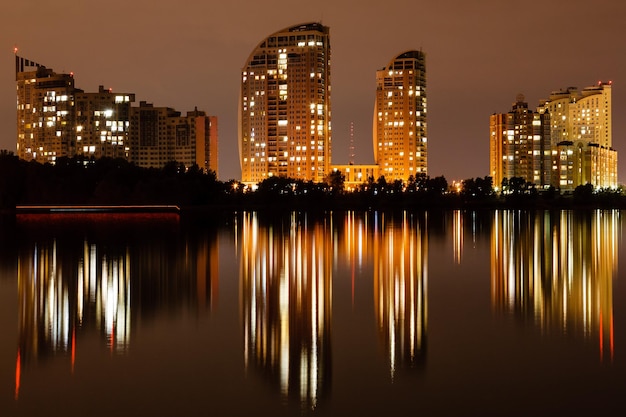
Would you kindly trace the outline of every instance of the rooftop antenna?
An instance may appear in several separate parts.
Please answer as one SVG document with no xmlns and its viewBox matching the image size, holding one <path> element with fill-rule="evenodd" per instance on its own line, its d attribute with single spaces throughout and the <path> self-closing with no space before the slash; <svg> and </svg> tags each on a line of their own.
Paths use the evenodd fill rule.
<svg viewBox="0 0 626 417">
<path fill-rule="evenodd" d="M 354 164 L 355 151 L 354 138 L 354 123 L 352 120 L 350 123 L 350 132 L 349 153 L 349 164 L 352 165 Z"/>
</svg>

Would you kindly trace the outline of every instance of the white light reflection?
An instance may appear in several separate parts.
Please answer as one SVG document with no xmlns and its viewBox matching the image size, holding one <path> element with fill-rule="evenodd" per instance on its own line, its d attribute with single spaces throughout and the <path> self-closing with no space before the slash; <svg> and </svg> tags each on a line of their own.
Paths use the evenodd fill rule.
<svg viewBox="0 0 626 417">
<path fill-rule="evenodd" d="M 463 250 L 463 214 L 461 210 L 455 210 L 453 213 L 453 231 L 454 253 L 454 259 L 455 263 L 460 264 L 461 262 Z"/>
<path fill-rule="evenodd" d="M 374 238 L 374 281 L 376 314 L 378 319 L 380 335 L 389 355 L 390 376 L 392 380 L 400 369 L 408 369 L 419 368 L 425 362 L 427 323 L 427 269 L 428 245 L 426 229 L 426 218 L 405 214 L 401 220 L 381 216 Z"/>
<path fill-rule="evenodd" d="M 606 348 L 612 360 L 614 350 L 612 330 L 613 326 L 613 303 L 612 284 L 617 266 L 618 232 L 621 228 L 621 219 L 617 210 L 598 211 L 592 212 L 574 212 L 570 211 L 538 213 L 534 212 L 495 212 L 492 233 L 492 304 L 498 310 L 524 316 L 531 311 L 534 322 L 545 331 L 557 331 L 585 338 L 598 337 L 600 357 L 604 358 Z"/>
<path fill-rule="evenodd" d="M 85 242 L 72 270 L 65 261 L 69 255 L 64 253 L 63 264 L 55 241 L 49 245 L 43 244 L 35 245 L 34 251 L 18 256 L 18 275 L 20 350 L 22 358 L 36 358 L 42 351 L 63 352 L 71 351 L 72 365 L 75 358 L 76 329 L 85 325 L 85 317 L 91 310 L 96 312 L 96 324 L 105 334 L 112 350 L 118 353 L 126 352 L 130 335 L 130 288 L 128 262 L 128 254 L 111 259 L 104 256 L 98 257 L 95 246 Z"/>
<path fill-rule="evenodd" d="M 294 214 L 288 219 L 273 219 L 262 222 L 256 213 L 244 213 L 240 228 L 242 313 L 244 318 L 245 363 L 247 369 L 253 366 L 269 376 L 286 399 L 296 397 L 304 408 L 316 408 L 330 373 L 330 343 L 331 279 L 333 248 L 330 229 L 326 224 L 314 222 L 310 225 L 307 218 Z"/>
</svg>

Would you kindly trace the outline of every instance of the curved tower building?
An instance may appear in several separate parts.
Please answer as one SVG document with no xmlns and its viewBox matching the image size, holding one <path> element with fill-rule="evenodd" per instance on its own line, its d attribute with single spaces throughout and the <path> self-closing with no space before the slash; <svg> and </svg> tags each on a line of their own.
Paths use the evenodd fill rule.
<svg viewBox="0 0 626 417">
<path fill-rule="evenodd" d="M 399 179 L 406 182 L 411 175 L 427 174 L 427 129 L 426 114 L 427 110 L 425 56 L 424 52 L 412 50 L 403 53 L 392 59 L 388 65 L 376 73 L 377 87 L 373 123 L 373 145 L 375 161 L 380 168 L 380 173 L 387 181 Z"/>
<path fill-rule="evenodd" d="M 252 52 L 243 66 L 239 102 L 239 152 L 243 183 L 253 186 L 271 176 L 281 176 L 321 182 L 329 171 L 331 158 L 330 55 L 329 28 L 317 23 L 308 23 L 287 28 L 271 35 L 262 41 Z"/>
</svg>

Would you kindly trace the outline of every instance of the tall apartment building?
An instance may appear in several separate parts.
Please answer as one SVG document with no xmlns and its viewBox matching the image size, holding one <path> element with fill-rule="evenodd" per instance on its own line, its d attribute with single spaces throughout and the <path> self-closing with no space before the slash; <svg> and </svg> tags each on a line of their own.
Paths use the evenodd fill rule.
<svg viewBox="0 0 626 417">
<path fill-rule="evenodd" d="M 167 163 L 175 161 L 188 167 L 195 164 L 205 171 L 211 170 L 218 174 L 217 160 L 217 118 L 213 116 L 207 116 L 205 112 L 196 109 L 182 116 L 180 112 L 168 107 L 154 107 L 153 104 L 142 101 L 138 107 L 131 107 L 130 140 L 130 161 L 141 167 L 150 168 L 161 168 Z"/>
<path fill-rule="evenodd" d="M 499 188 L 505 178 L 521 177 L 526 181 L 539 186 L 550 186 L 550 181 L 552 152 L 550 136 L 550 114 L 546 112 L 535 112 L 529 109 L 523 95 L 519 94 L 510 112 L 502 114 L 493 114 L 490 118 L 490 173 L 495 187 Z"/>
<path fill-rule="evenodd" d="M 554 153 L 553 162 L 553 185 L 561 190 L 572 191 L 576 186 L 588 183 L 597 188 L 618 187 L 617 170 L 617 153 L 612 147 L 612 114 L 611 91 L 612 83 L 599 82 L 596 86 L 587 87 L 580 92 L 574 87 L 552 92 L 549 99 L 540 103 L 539 111 L 550 113 L 552 145 Z"/>
<path fill-rule="evenodd" d="M 76 90 L 74 95 L 75 101 L 75 133 L 76 145 L 75 154 L 98 158 L 104 157 L 128 159 L 130 150 L 130 139 L 129 141 L 131 103 L 135 101 L 135 95 L 127 93 L 114 93 L 99 85 L 99 91 L 95 93 L 86 93 L 81 90 Z"/>
<path fill-rule="evenodd" d="M 553 185 L 564 191 L 573 191 L 578 185 L 591 184 L 596 188 L 617 188 L 617 152 L 611 148 L 607 148 L 594 143 L 584 142 L 562 141 L 553 146 L 553 173 L 554 171 Z"/>
<path fill-rule="evenodd" d="M 427 106 L 425 56 L 424 52 L 412 50 L 402 53 L 390 61 L 388 65 L 376 73 L 377 88 L 373 122 L 373 143 L 375 162 L 380 166 L 380 173 L 387 181 L 399 179 L 405 181 L 412 175 L 427 174 Z"/>
<path fill-rule="evenodd" d="M 218 168 L 217 118 L 196 109 L 185 116 L 171 108 L 156 108 L 144 102 L 138 107 L 132 107 L 136 95 L 128 93 L 115 93 L 99 85 L 98 92 L 86 92 L 75 87 L 73 74 L 58 74 L 42 65 L 16 55 L 17 115 L 17 155 L 22 159 L 53 163 L 60 157 L 73 157 L 79 155 L 96 158 L 106 157 L 127 159 L 143 167 L 160 168 L 172 160 L 189 166 L 196 164 L 205 171 L 212 170 L 217 174 Z"/>
<path fill-rule="evenodd" d="M 611 82 L 605 83 L 600 82 L 595 86 L 588 87 L 579 92 L 577 88 L 573 87 L 551 93 L 549 99 L 541 102 L 540 107 L 551 114 L 552 144 L 564 141 L 594 143 L 607 148 L 612 148 Z"/>
<path fill-rule="evenodd" d="M 173 134 L 174 146 L 173 145 L 174 153 L 173 159 L 179 163 L 183 163 L 188 167 L 195 164 L 205 172 L 209 170 L 214 171 L 217 176 L 218 170 L 217 133 L 217 117 L 213 116 L 209 116 L 203 111 L 199 111 L 197 108 L 189 112 L 184 116 L 173 117 L 168 120 L 169 132 Z"/>
<path fill-rule="evenodd" d="M 180 117 L 180 113 L 169 107 L 154 107 L 153 104 L 141 101 L 139 107 L 133 107 L 131 110 L 131 118 L 130 141 L 131 145 L 130 160 L 138 166 L 147 168 L 152 167 L 161 167 L 174 160 L 173 155 L 173 150 L 174 144 L 171 138 L 171 125 L 168 124 L 168 119 Z"/>
<path fill-rule="evenodd" d="M 243 67 L 239 103 L 239 153 L 242 172 L 242 182 L 248 185 L 254 185 L 270 176 L 283 176 L 321 182 L 330 171 L 331 155 L 331 94 L 330 45 L 329 28 L 317 23 L 308 23 L 287 28 L 270 35 L 255 47 Z"/>
<path fill-rule="evenodd" d="M 53 163 L 58 157 L 74 155 L 76 148 L 76 135 L 74 123 L 75 117 L 75 90 L 73 74 L 58 74 L 44 66 L 16 55 L 17 115 L 17 154 L 20 159 L 33 160 L 44 163 L 49 162 Z"/>
<path fill-rule="evenodd" d="M 588 87 L 580 92 L 574 87 L 552 92 L 549 99 L 541 101 L 536 112 L 531 112 L 521 95 L 508 114 L 493 114 L 490 119 L 490 172 L 496 186 L 500 185 L 503 178 L 520 177 L 539 186 L 551 185 L 562 191 L 573 191 L 577 186 L 589 183 L 596 188 L 613 188 L 618 186 L 617 171 L 617 153 L 612 147 L 611 83 L 600 83 L 596 86 Z"/>
</svg>

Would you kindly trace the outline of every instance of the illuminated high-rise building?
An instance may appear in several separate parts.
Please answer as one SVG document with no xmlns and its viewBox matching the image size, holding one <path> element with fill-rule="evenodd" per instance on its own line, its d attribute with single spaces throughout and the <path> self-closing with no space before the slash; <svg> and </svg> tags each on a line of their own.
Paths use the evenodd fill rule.
<svg viewBox="0 0 626 417">
<path fill-rule="evenodd" d="M 519 94 L 510 112 L 502 114 L 493 114 L 490 118 L 490 175 L 493 179 L 494 187 L 500 187 L 504 178 L 509 179 L 515 177 L 522 178 L 526 181 L 541 186 L 549 186 L 551 170 L 551 151 L 549 113 L 545 112 L 535 112 L 529 109 L 523 95 Z"/>
<path fill-rule="evenodd" d="M 86 93 L 79 90 L 75 91 L 75 116 L 76 154 L 98 158 L 102 157 L 121 158 L 128 159 L 130 147 L 129 139 L 131 103 L 135 101 L 135 95 L 127 93 L 115 93 L 99 85 L 99 91 L 95 93 Z"/>
<path fill-rule="evenodd" d="M 74 95 L 77 91 L 74 85 L 74 79 L 72 74 L 58 74 L 42 65 L 16 55 L 17 113 L 17 154 L 19 158 L 27 160 L 35 160 L 42 163 L 49 162 L 53 163 L 59 157 L 74 155 L 76 144 L 76 134 L 74 126 L 75 114 L 75 100 Z"/>
<path fill-rule="evenodd" d="M 168 133 L 168 119 L 179 117 L 180 113 L 169 107 L 156 107 L 149 103 L 142 101 L 139 107 L 133 107 L 131 110 L 131 146 L 130 161 L 141 167 L 147 168 L 152 167 L 161 167 L 173 160 L 173 144 Z"/>
<path fill-rule="evenodd" d="M 205 172 L 212 170 L 217 176 L 218 170 L 217 123 L 217 117 L 213 116 L 208 116 L 205 111 L 200 111 L 196 109 L 189 112 L 184 116 L 172 117 L 168 119 L 168 134 L 172 139 L 174 143 L 173 149 L 174 151 L 173 159 L 178 162 L 183 164 L 188 167 L 195 164 Z"/>
<path fill-rule="evenodd" d="M 106 157 L 127 159 L 143 167 L 161 168 L 168 162 L 175 161 L 188 167 L 195 164 L 204 171 L 218 172 L 217 118 L 196 109 L 185 116 L 171 108 L 157 108 L 142 101 L 139 107 L 132 107 L 136 94 L 114 92 L 100 85 L 98 92 L 86 92 L 75 87 L 73 74 L 58 74 L 42 65 L 16 55 L 15 63 L 17 91 L 17 154 L 20 159 L 52 163 L 61 157 L 83 156 L 97 158 Z"/>
<path fill-rule="evenodd" d="M 406 182 L 409 177 L 427 173 L 427 109 L 425 55 L 423 52 L 414 50 L 402 53 L 390 61 L 388 65 L 376 73 L 377 86 L 373 122 L 373 145 L 375 161 L 380 166 L 380 173 L 387 181 L 399 179 Z"/>
<path fill-rule="evenodd" d="M 570 191 L 579 185 L 590 184 L 597 188 L 613 188 L 618 186 L 617 169 L 617 152 L 612 147 L 612 123 L 611 82 L 600 82 L 595 86 L 587 87 L 580 92 L 574 87 L 550 93 L 550 98 L 540 104 L 539 111 L 549 113 L 551 122 L 551 133 L 553 152 L 553 186 Z"/>
<path fill-rule="evenodd" d="M 281 176 L 321 182 L 330 171 L 331 155 L 331 116 L 330 47 L 329 28 L 317 23 L 308 23 L 287 28 L 270 35 L 256 46 L 243 66 L 239 104 L 239 152 L 243 183 L 252 186 L 271 176 Z"/>
<path fill-rule="evenodd" d="M 559 173 L 553 177 L 554 186 L 564 191 L 572 191 L 579 185 L 590 184 L 597 188 L 617 188 L 617 151 L 611 148 L 604 147 L 595 143 L 567 141 L 562 141 L 553 146 L 553 172 Z"/>
<path fill-rule="evenodd" d="M 130 140 L 131 146 L 130 161 L 141 167 L 150 168 L 162 168 L 165 164 L 175 161 L 188 167 L 195 164 L 204 171 L 213 170 L 217 175 L 217 118 L 213 116 L 207 116 L 205 112 L 196 109 L 182 116 L 180 112 L 168 107 L 156 107 L 151 104 L 141 101 L 140 106 L 131 108 L 131 123 Z"/>
<path fill-rule="evenodd" d="M 618 186 L 617 165 L 617 152 L 612 147 L 611 82 L 605 83 L 600 82 L 597 86 L 587 87 L 580 92 L 573 87 L 551 93 L 549 100 L 541 101 L 536 112 L 529 110 L 521 95 L 508 114 L 493 114 L 490 119 L 490 173 L 496 186 L 499 186 L 504 178 L 520 177 L 538 186 L 546 187 L 550 185 L 561 191 L 571 192 L 579 185 L 591 184 L 595 188 L 614 188 Z"/>
<path fill-rule="evenodd" d="M 612 82 L 604 83 L 600 82 L 597 86 L 587 87 L 580 92 L 574 87 L 552 92 L 549 99 L 542 102 L 540 107 L 551 114 L 552 144 L 556 144 L 563 141 L 583 142 L 594 143 L 607 148 L 612 147 L 612 141 L 611 92 Z"/>
</svg>

